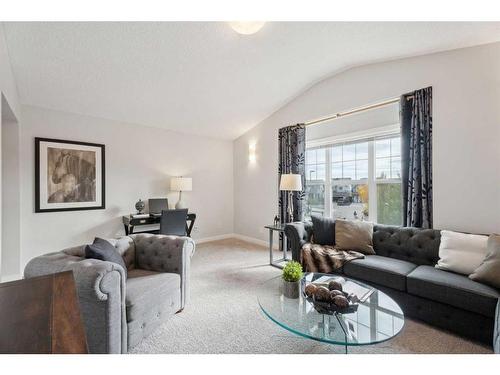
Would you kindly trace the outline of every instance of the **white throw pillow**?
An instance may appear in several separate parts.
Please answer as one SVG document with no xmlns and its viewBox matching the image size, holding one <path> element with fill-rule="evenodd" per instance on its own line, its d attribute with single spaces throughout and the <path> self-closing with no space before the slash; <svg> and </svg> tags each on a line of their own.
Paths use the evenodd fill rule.
<svg viewBox="0 0 500 375">
<path fill-rule="evenodd" d="M 471 275 L 478 266 L 482 263 L 487 253 L 487 246 L 488 236 L 462 233 L 444 230 L 442 230 L 439 251 L 439 260 L 435 267 L 441 269 L 467 275 Z"/>
</svg>

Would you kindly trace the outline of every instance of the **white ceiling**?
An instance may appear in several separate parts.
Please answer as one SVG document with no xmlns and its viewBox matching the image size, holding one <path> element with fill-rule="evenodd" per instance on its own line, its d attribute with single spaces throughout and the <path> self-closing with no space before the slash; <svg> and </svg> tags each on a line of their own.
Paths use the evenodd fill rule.
<svg viewBox="0 0 500 375">
<path fill-rule="evenodd" d="M 234 139 L 281 107 L 285 103 L 315 82 L 345 68 L 368 63 L 492 42 L 500 40 L 500 23 L 302 23 L 267 23 L 261 31 L 251 36 L 238 35 L 224 22 L 166 22 L 162 23 L 3 23 L 12 65 L 22 103 L 58 110 L 226 139 Z"/>
</svg>

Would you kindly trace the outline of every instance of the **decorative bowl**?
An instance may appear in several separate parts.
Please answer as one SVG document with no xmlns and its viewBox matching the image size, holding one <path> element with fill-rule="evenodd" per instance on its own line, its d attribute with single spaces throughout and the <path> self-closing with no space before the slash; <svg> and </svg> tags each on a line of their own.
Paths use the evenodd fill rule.
<svg viewBox="0 0 500 375">
<path fill-rule="evenodd" d="M 348 300 L 349 304 L 347 307 L 340 307 L 336 305 L 330 301 L 325 301 L 316 299 L 315 295 L 307 296 L 305 292 L 306 283 L 305 282 L 301 284 L 301 291 L 303 296 L 308 302 L 312 304 L 315 309 L 318 313 L 332 315 L 339 313 L 344 314 L 356 312 L 358 308 L 357 298 L 353 294 L 349 294 L 341 290 L 342 295 Z"/>
<path fill-rule="evenodd" d="M 314 297 L 309 297 L 305 296 L 306 300 L 311 303 L 317 312 L 323 314 L 333 315 L 337 313 L 344 314 L 356 312 L 358 308 L 358 304 L 351 301 L 348 295 L 345 295 L 349 302 L 349 306 L 343 308 L 337 307 L 334 303 L 325 301 L 318 301 Z"/>
</svg>

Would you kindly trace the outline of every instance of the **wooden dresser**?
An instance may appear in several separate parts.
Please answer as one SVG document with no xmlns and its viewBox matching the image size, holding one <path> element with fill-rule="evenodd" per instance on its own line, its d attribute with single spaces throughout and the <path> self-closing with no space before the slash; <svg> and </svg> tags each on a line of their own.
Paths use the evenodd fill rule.
<svg viewBox="0 0 500 375">
<path fill-rule="evenodd" d="M 4 283 L 0 284 L 0 353 L 8 353 L 43 354 L 54 353 L 61 354 L 66 353 L 81 354 L 88 353 L 84 328 L 81 317 L 75 283 L 72 271 Z"/>
</svg>

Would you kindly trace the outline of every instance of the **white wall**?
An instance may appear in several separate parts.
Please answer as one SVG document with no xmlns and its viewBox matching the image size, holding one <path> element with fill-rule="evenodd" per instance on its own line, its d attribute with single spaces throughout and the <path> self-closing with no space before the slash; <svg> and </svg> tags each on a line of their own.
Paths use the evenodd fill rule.
<svg viewBox="0 0 500 375">
<path fill-rule="evenodd" d="M 20 119 L 20 105 L 19 103 L 17 89 L 10 63 L 9 55 L 4 36 L 3 24 L 0 23 L 0 107 L 0 138 L 3 127 L 3 122 L 7 120 Z M 2 239 L 6 236 L 10 237 L 14 234 L 3 233 L 2 218 L 3 206 L 3 202 L 0 202 L 0 229 L 0 281 L 2 278 L 2 268 L 1 264 L 2 254 Z M 0 178 L 0 198 L 2 195 L 2 186 L 5 182 Z M 0 172 L 1 170 L 2 160 L 0 155 Z"/>
<path fill-rule="evenodd" d="M 339 118 L 335 120 L 314 125 L 307 128 L 306 135 L 306 143 L 327 138 L 326 139 L 340 135 L 363 132 L 369 129 L 384 127 L 399 124 L 399 103 L 393 104 L 367 111 Z"/>
<path fill-rule="evenodd" d="M 20 240 L 21 232 L 20 209 L 20 182 L 19 143 L 19 124 L 11 118 L 3 117 L 1 132 L 1 154 L 2 166 L 1 171 L 2 185 L 1 194 L 2 204 L 1 227 L 3 234 L 1 240 L 2 249 L 1 258 L 1 270 L 2 280 L 7 280 L 20 274 Z"/>
<path fill-rule="evenodd" d="M 0 92 L 4 95 L 10 106 L 15 116 L 19 121 L 20 117 L 20 103 L 18 97 L 17 89 L 14 77 L 12 72 L 8 50 L 5 40 L 4 35 L 3 25 L 4 24 L 0 23 Z"/>
<path fill-rule="evenodd" d="M 500 42 L 494 44 L 363 66 L 351 69 L 320 82 L 239 138 L 234 143 L 234 157 L 235 217 L 234 228 L 236 233 L 265 240 L 268 236 L 263 229 L 264 225 L 270 223 L 277 212 L 277 183 L 278 148 L 277 135 L 279 127 L 306 121 L 394 97 L 413 90 L 433 85 L 433 108 L 434 132 L 433 145 L 434 219 L 435 227 L 483 233 L 500 232 L 500 149 L 499 145 L 500 133 Z M 256 163 L 248 163 L 248 143 L 256 143 Z"/>
<path fill-rule="evenodd" d="M 21 267 L 31 258 L 49 251 L 56 251 L 65 247 L 90 242 L 95 236 L 112 237 L 124 234 L 121 216 L 135 211 L 134 204 L 140 198 L 144 199 L 167 196 L 171 205 L 175 204 L 179 193 L 168 193 L 169 176 L 181 175 L 193 177 L 193 191 L 183 193 L 183 197 L 192 212 L 197 214 L 196 226 L 199 230 L 192 234 L 195 239 L 223 235 L 233 232 L 233 142 L 181 134 L 157 128 L 139 126 L 26 106 L 22 106 L 23 120 L 21 131 L 21 140 L 22 224 Z M 98 210 L 46 213 L 34 213 L 34 140 L 36 136 L 106 144 L 106 210 Z"/>
</svg>

